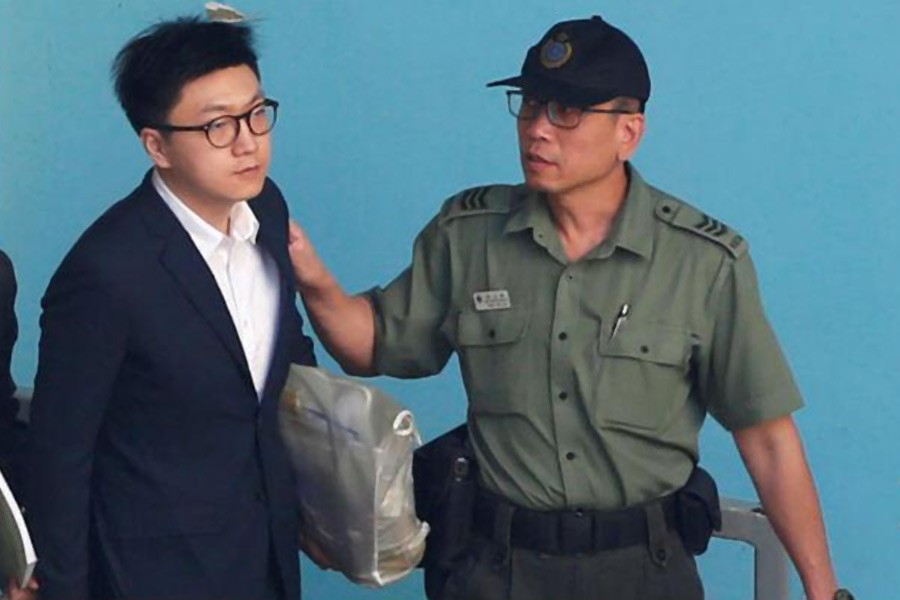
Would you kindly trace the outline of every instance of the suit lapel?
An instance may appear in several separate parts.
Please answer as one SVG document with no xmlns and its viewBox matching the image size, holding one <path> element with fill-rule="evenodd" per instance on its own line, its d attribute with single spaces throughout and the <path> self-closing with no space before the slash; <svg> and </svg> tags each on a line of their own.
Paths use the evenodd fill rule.
<svg viewBox="0 0 900 600">
<path fill-rule="evenodd" d="M 139 198 L 145 221 L 150 229 L 163 241 L 160 260 L 165 270 L 169 273 L 200 316 L 207 321 L 249 383 L 253 387 L 252 378 L 238 334 L 220 290 L 208 266 L 190 237 L 156 191 L 148 174 L 142 184 Z"/>
<path fill-rule="evenodd" d="M 187 244 L 174 240 L 166 246 L 161 256 L 161 262 L 175 280 L 198 312 L 211 326 L 239 368 L 244 371 L 252 384 L 249 368 L 236 328 L 217 284 L 204 260 L 188 236 Z"/>
<path fill-rule="evenodd" d="M 276 325 L 275 339 L 273 343 L 271 360 L 263 392 L 263 399 L 279 396 L 284 383 L 284 375 L 285 371 L 283 367 L 288 361 L 288 351 L 286 329 L 287 324 L 285 316 L 290 309 L 290 298 L 286 297 L 284 285 L 281 283 L 279 294 L 279 307 Z"/>
<path fill-rule="evenodd" d="M 276 199 L 269 190 L 270 186 L 268 181 L 261 195 L 249 203 L 259 222 L 259 228 L 257 236 L 257 244 L 273 259 L 277 266 L 279 279 L 279 305 L 275 336 L 269 370 L 264 388 L 263 398 L 277 397 L 284 382 L 285 369 L 281 367 L 289 362 L 288 332 L 286 328 L 291 326 L 289 317 L 295 297 L 293 282 L 293 271 L 287 254 L 287 230 L 285 221 L 279 218 L 272 205 Z"/>
</svg>

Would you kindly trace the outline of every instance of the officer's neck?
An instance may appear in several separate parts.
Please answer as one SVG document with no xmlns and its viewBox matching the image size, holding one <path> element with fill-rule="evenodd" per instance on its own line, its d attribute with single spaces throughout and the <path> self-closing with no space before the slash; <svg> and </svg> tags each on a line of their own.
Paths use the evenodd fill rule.
<svg viewBox="0 0 900 600">
<path fill-rule="evenodd" d="M 564 192 L 547 195 L 548 203 L 564 249 L 569 260 L 575 262 L 605 240 L 612 228 L 613 223 L 627 195 L 629 180 L 626 168 L 622 164 L 605 176 Z"/>
</svg>

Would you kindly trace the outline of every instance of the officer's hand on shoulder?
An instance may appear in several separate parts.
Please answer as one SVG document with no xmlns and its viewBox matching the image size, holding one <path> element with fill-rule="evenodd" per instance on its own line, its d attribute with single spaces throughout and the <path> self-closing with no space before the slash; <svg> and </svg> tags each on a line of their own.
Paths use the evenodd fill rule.
<svg viewBox="0 0 900 600">
<path fill-rule="evenodd" d="M 303 229 L 292 219 L 289 223 L 289 241 L 288 250 L 294 271 L 297 289 L 302 293 L 306 287 L 314 289 L 321 286 L 331 278 L 324 264 L 318 256 L 314 247 Z"/>
</svg>

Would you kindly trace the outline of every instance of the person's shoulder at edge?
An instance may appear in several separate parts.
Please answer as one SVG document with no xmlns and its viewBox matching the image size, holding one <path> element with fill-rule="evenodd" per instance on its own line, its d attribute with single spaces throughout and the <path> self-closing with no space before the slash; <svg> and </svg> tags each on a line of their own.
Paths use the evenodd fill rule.
<svg viewBox="0 0 900 600">
<path fill-rule="evenodd" d="M 2 305 L 8 304 L 12 307 L 12 291 L 16 288 L 17 284 L 15 274 L 15 270 L 11 258 L 0 248 L 0 286 L 5 292 L 9 292 L 9 297 L 3 299 Z"/>
</svg>

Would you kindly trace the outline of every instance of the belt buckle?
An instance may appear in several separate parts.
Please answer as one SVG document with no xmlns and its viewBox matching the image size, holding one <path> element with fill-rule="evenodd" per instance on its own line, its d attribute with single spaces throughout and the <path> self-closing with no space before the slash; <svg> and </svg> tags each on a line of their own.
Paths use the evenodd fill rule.
<svg viewBox="0 0 900 600">
<path fill-rule="evenodd" d="M 560 544 L 563 555 L 577 555 L 592 552 L 594 539 L 591 515 L 580 509 L 576 509 L 564 512 L 560 515 L 559 526 Z"/>
</svg>

